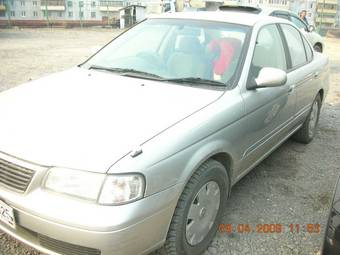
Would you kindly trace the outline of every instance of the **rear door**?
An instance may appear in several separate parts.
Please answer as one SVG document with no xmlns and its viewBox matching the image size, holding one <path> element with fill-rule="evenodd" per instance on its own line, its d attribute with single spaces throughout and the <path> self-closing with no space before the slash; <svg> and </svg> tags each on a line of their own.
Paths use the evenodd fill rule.
<svg viewBox="0 0 340 255">
<path fill-rule="evenodd" d="M 312 64 L 313 56 L 313 52 L 311 48 L 306 39 L 302 35 L 298 29 L 293 26 L 289 24 L 280 24 L 281 31 L 285 42 L 285 47 L 288 54 L 288 79 L 291 84 L 291 90 L 294 90 L 297 96 L 296 108 L 295 113 L 301 118 L 305 117 L 309 110 L 316 94 L 315 88 L 317 88 L 317 80 L 318 72 L 316 66 Z"/>
</svg>

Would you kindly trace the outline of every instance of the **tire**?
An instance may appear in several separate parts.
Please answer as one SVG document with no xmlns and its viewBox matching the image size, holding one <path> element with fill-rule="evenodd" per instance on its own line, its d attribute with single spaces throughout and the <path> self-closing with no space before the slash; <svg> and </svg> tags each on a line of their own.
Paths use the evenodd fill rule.
<svg viewBox="0 0 340 255">
<path fill-rule="evenodd" d="M 165 244 L 158 252 L 158 254 L 167 255 L 197 255 L 206 250 L 216 234 L 220 222 L 225 208 L 229 190 L 229 180 L 227 172 L 223 165 L 214 160 L 208 160 L 200 166 L 187 183 L 179 199 L 170 225 Z"/>
<path fill-rule="evenodd" d="M 320 45 L 319 44 L 315 44 L 317 45 L 313 45 L 315 46 L 313 47 L 316 52 L 318 52 L 322 53 L 322 49 Z"/>
<path fill-rule="evenodd" d="M 298 142 L 306 144 L 310 143 L 313 139 L 315 135 L 319 119 L 320 112 L 321 106 L 321 98 L 319 93 L 314 100 L 310 111 L 305 121 L 300 129 L 293 135 L 293 139 L 297 141 Z"/>
</svg>

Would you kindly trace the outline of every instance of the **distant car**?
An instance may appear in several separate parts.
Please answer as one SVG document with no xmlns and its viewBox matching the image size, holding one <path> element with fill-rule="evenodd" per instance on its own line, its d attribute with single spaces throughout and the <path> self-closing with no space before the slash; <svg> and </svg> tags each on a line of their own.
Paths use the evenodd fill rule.
<svg viewBox="0 0 340 255">
<path fill-rule="evenodd" d="M 273 17 L 231 12 L 227 14 L 215 11 L 209 12 L 163 14 L 147 19 L 118 36 L 84 63 L 69 70 L 36 80 L 0 93 L 0 229 L 5 232 L 47 254 L 80 255 L 127 255 L 146 254 L 160 247 L 162 254 L 173 255 L 181 254 L 199 255 L 206 249 L 218 230 L 232 186 L 292 135 L 298 142 L 309 143 L 315 135 L 321 107 L 328 90 L 329 69 L 327 56 L 314 51 L 304 36 L 291 22 Z"/>
<path fill-rule="evenodd" d="M 338 179 L 338 181 L 335 190 L 334 196 L 332 201 L 331 208 L 327 225 L 325 233 L 325 237 L 322 251 L 322 255 L 339 255 L 340 253 L 340 183 Z"/>
<path fill-rule="evenodd" d="M 308 25 L 295 14 L 293 12 L 286 10 L 267 8 L 262 8 L 247 6 L 221 6 L 218 8 L 222 11 L 232 11 L 245 12 L 262 15 L 272 16 L 285 19 L 290 21 L 294 23 L 302 32 L 306 37 L 312 45 L 315 51 L 322 53 L 324 49 L 323 38 L 319 34 L 315 32 L 315 27 L 312 25 Z"/>
</svg>

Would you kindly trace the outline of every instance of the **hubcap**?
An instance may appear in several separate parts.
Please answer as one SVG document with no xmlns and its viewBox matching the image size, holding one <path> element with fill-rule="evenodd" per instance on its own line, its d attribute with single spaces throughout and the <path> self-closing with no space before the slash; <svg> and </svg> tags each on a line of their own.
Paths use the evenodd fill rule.
<svg viewBox="0 0 340 255">
<path fill-rule="evenodd" d="M 186 223 L 186 236 L 187 242 L 191 245 L 195 245 L 201 242 L 205 238 L 212 227 L 216 218 L 219 209 L 220 203 L 220 189 L 218 184 L 214 181 L 210 181 L 203 185 L 194 198 L 190 207 L 189 210 Z"/>
<path fill-rule="evenodd" d="M 317 122 L 318 116 L 318 109 L 319 111 L 318 103 L 316 100 L 313 104 L 310 115 L 309 122 L 309 136 L 312 137 L 313 137 L 315 130 Z"/>
</svg>

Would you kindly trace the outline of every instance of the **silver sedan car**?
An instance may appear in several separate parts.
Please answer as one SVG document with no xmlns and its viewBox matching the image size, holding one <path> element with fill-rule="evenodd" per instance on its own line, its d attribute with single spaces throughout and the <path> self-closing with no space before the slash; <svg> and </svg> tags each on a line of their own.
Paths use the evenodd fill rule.
<svg viewBox="0 0 340 255">
<path fill-rule="evenodd" d="M 298 28 L 283 19 L 243 13 L 204 12 L 167 14 L 150 18 L 123 33 L 78 67 L 13 88 L 0 94 L 0 230 L 47 254 L 85 255 L 113 255 L 146 254 L 157 249 L 163 254 L 199 254 L 206 249 L 216 233 L 232 186 L 258 164 L 290 136 L 303 143 L 309 143 L 315 135 L 321 106 L 328 89 L 328 60 L 324 55 L 315 52 Z"/>
</svg>

